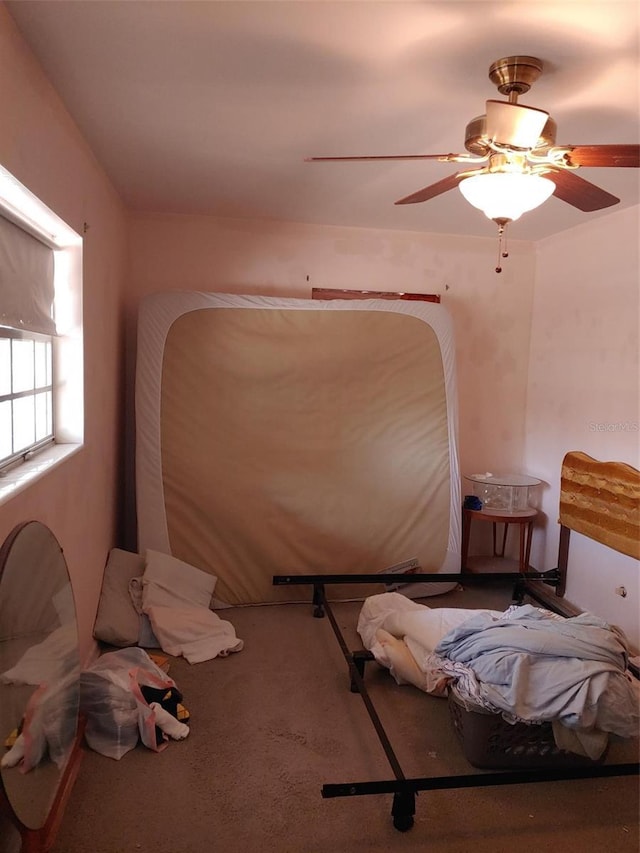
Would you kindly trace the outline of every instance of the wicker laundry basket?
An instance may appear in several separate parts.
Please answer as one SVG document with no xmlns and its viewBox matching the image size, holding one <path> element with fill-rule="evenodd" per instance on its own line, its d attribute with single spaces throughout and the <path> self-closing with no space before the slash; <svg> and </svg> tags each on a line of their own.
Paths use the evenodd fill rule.
<svg viewBox="0 0 640 853">
<path fill-rule="evenodd" d="M 518 723 L 512 724 L 505 721 L 500 714 L 493 713 L 462 698 L 453 685 L 449 692 L 448 701 L 451 719 L 467 759 L 473 766 L 483 769 L 502 769 L 535 768 L 589 765 L 602 762 L 605 756 L 595 760 L 559 749 L 555 743 L 551 723 L 533 724 Z"/>
</svg>

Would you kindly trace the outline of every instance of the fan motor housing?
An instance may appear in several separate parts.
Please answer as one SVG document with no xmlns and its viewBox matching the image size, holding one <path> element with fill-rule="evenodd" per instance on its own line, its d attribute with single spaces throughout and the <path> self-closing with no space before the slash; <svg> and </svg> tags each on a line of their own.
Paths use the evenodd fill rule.
<svg viewBox="0 0 640 853">
<path fill-rule="evenodd" d="M 465 134 L 465 148 L 474 155 L 481 156 L 487 156 L 492 150 L 489 145 L 489 141 L 486 132 L 486 115 L 482 115 L 474 118 L 467 124 Z M 535 146 L 534 150 L 545 149 L 555 146 L 556 140 L 557 126 L 555 121 L 549 117 Z M 501 140 L 494 140 L 499 144 Z"/>
<path fill-rule="evenodd" d="M 489 77 L 496 86 L 501 94 L 510 95 L 514 92 L 515 96 L 526 93 L 543 72 L 543 62 L 535 57 L 524 55 L 515 55 L 502 58 L 491 64 L 489 71 Z"/>
</svg>

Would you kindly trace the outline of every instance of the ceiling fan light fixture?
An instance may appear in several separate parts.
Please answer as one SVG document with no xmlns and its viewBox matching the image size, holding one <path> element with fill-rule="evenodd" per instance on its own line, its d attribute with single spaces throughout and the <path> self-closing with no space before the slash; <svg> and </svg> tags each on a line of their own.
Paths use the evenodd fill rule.
<svg viewBox="0 0 640 853">
<path fill-rule="evenodd" d="M 542 140 L 543 131 L 549 118 L 548 112 L 535 108 L 513 103 L 494 100 L 487 100 L 486 105 L 486 135 L 493 142 L 503 146 L 509 146 L 519 149 L 535 149 Z"/>
<path fill-rule="evenodd" d="M 555 183 L 539 174 L 504 172 L 484 172 L 461 180 L 459 186 L 460 192 L 471 205 L 483 211 L 489 219 L 496 220 L 514 221 L 524 213 L 534 209 L 544 203 L 554 191 Z"/>
</svg>

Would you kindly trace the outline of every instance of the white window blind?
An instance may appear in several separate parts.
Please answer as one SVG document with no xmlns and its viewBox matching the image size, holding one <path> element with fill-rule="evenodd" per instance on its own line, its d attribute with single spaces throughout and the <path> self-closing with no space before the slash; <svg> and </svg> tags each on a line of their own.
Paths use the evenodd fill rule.
<svg viewBox="0 0 640 853">
<path fill-rule="evenodd" d="M 54 253 L 52 249 L 0 215 L 0 325 L 8 326 L 15 329 L 55 336 L 56 330 L 53 315 L 54 287 Z"/>
</svg>

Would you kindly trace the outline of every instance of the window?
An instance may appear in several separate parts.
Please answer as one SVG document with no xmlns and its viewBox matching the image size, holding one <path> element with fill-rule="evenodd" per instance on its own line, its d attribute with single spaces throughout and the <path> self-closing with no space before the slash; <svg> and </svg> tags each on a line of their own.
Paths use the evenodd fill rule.
<svg viewBox="0 0 640 853">
<path fill-rule="evenodd" d="M 84 423 L 83 396 L 83 355 L 81 294 L 82 284 L 82 238 L 0 166 L 0 503 L 27 485 L 82 446 Z"/>
<path fill-rule="evenodd" d="M 53 442 L 52 337 L 0 327 L 0 468 L 12 463 Z"/>
</svg>

